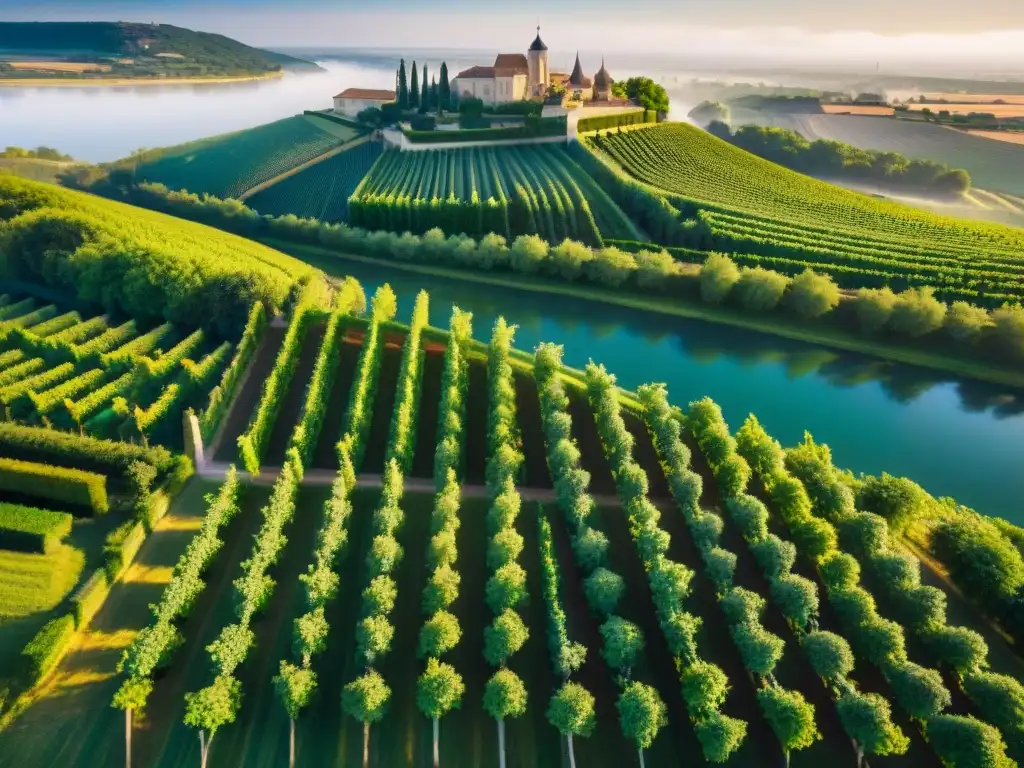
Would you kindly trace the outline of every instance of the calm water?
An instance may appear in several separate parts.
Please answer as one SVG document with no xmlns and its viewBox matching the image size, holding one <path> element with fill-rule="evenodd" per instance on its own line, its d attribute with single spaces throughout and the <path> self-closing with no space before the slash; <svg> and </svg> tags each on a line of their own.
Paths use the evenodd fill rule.
<svg viewBox="0 0 1024 768">
<path fill-rule="evenodd" d="M 531 350 L 542 340 L 564 345 L 566 364 L 582 368 L 590 359 L 605 364 L 627 390 L 652 381 L 667 383 L 672 402 L 683 405 L 707 394 L 719 403 L 734 430 L 753 411 L 773 436 L 787 446 L 800 441 L 805 430 L 832 447 L 837 465 L 859 472 L 899 474 L 913 478 L 935 495 L 948 495 L 980 510 L 1024 525 L 1024 491 L 1024 393 L 945 377 L 922 369 L 883 363 L 806 344 L 704 323 L 606 307 L 590 302 L 459 284 L 451 281 L 345 263 L 336 268 L 361 280 L 368 295 L 382 282 L 389 281 L 399 298 L 399 318 L 406 319 L 420 287 L 431 292 L 431 324 L 446 328 L 452 303 L 474 313 L 474 336 L 485 341 L 498 314 L 517 325 L 516 346 Z"/>
</svg>

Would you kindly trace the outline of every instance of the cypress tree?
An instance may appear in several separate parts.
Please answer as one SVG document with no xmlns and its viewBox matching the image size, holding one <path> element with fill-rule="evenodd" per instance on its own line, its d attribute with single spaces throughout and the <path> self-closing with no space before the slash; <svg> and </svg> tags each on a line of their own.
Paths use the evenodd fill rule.
<svg viewBox="0 0 1024 768">
<path fill-rule="evenodd" d="M 426 64 L 424 64 L 422 72 L 422 86 L 419 109 L 420 113 L 426 113 L 429 108 L 429 89 L 428 68 Z"/>
<path fill-rule="evenodd" d="M 409 92 L 409 108 L 418 108 L 420 95 L 419 88 L 419 84 L 416 61 L 414 61 L 412 65 L 411 78 Z"/>
<path fill-rule="evenodd" d="M 431 107 L 440 112 L 439 89 L 436 77 L 433 77 L 430 90 L 430 101 Z"/>
<path fill-rule="evenodd" d="M 440 80 L 438 85 L 439 111 L 450 109 L 451 98 L 451 94 L 449 78 L 446 62 L 442 62 L 440 73 Z"/>
<path fill-rule="evenodd" d="M 398 76 L 398 85 L 397 98 L 399 107 L 403 110 L 409 108 L 409 93 L 407 81 L 406 69 L 404 59 L 402 59 L 400 65 Z"/>
</svg>

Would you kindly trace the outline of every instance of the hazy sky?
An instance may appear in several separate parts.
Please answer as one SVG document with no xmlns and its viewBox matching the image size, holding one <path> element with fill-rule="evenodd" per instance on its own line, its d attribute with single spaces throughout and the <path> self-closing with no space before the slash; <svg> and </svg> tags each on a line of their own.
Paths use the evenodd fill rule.
<svg viewBox="0 0 1024 768">
<path fill-rule="evenodd" d="M 813 58 L 835 52 L 855 52 L 867 58 L 905 59 L 918 52 L 1003 62 L 1014 61 L 1024 70 L 1024 0 L 715 0 L 518 0 L 363 0 L 41 0 L 37 2 L 0 1 L 0 20 L 123 20 L 163 22 L 226 34 L 251 44 L 266 46 L 398 46 L 499 48 L 515 51 L 526 48 L 539 15 L 545 41 L 554 50 L 586 49 L 664 51 L 700 55 L 732 48 L 747 54 Z"/>
</svg>

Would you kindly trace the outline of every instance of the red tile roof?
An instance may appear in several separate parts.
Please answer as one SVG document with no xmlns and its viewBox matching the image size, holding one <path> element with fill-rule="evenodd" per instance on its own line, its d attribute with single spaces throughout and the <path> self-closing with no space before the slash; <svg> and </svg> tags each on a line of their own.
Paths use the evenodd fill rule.
<svg viewBox="0 0 1024 768">
<path fill-rule="evenodd" d="M 456 78 L 463 79 L 493 79 L 495 75 L 495 71 L 494 67 L 475 66 L 458 74 Z"/>
<path fill-rule="evenodd" d="M 359 88 L 349 88 L 333 98 L 361 99 L 366 100 L 385 101 L 394 101 L 396 97 L 395 92 L 386 90 L 367 89 Z"/>
<path fill-rule="evenodd" d="M 525 54 L 498 54 L 493 65 L 495 70 L 513 70 L 517 72 L 528 73 L 528 63 Z"/>
</svg>

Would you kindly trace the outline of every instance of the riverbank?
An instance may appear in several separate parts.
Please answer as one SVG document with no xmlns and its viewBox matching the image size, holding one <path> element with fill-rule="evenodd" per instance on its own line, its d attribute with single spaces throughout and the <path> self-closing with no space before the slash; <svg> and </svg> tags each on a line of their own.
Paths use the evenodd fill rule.
<svg viewBox="0 0 1024 768">
<path fill-rule="evenodd" d="M 188 85 L 211 84 L 225 84 L 280 79 L 285 72 L 280 71 L 259 75 L 174 78 L 129 78 L 125 77 L 111 78 L 0 78 L 0 87 L 126 87 L 138 85 Z"/>
<path fill-rule="evenodd" d="M 305 261 L 327 272 L 339 272 L 332 265 L 347 261 L 462 282 L 554 295 L 565 295 L 580 299 L 689 319 L 701 320 L 875 357 L 894 362 L 927 368 L 963 377 L 1024 390 L 1024 371 L 1013 371 L 982 361 L 948 357 L 928 350 L 913 349 L 873 340 L 833 327 L 809 328 L 799 320 L 780 315 L 756 315 L 739 312 L 730 308 L 680 300 L 612 291 L 592 286 L 564 283 L 512 273 L 488 273 L 429 265 L 417 264 L 337 252 L 323 247 L 297 244 L 272 238 L 258 238 L 261 242 Z"/>
</svg>

